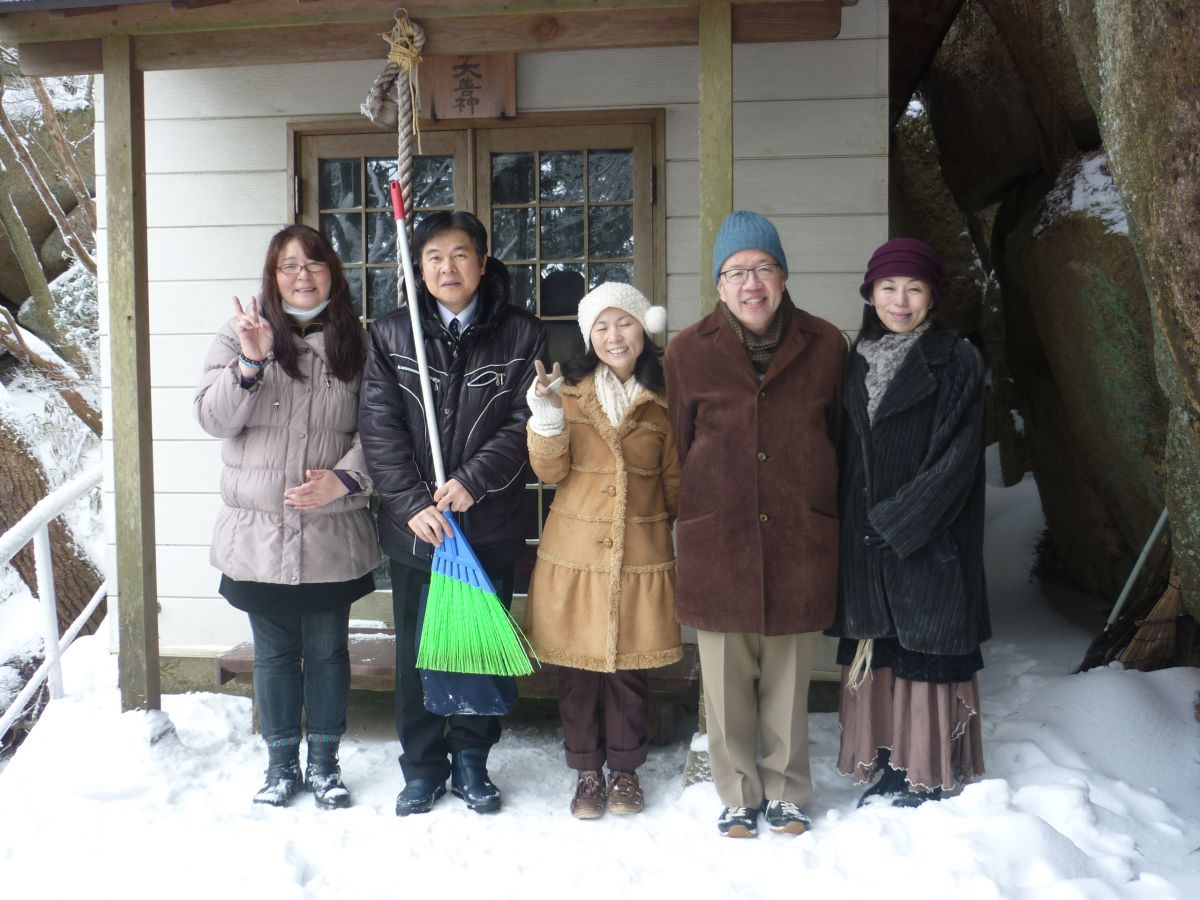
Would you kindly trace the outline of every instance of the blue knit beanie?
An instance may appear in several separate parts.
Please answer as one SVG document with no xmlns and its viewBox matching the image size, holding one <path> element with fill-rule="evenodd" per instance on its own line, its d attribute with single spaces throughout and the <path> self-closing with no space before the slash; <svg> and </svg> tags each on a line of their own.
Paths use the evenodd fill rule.
<svg viewBox="0 0 1200 900">
<path fill-rule="evenodd" d="M 712 266 L 714 285 L 719 279 L 721 269 L 730 256 L 743 250 L 754 249 L 767 253 L 781 266 L 784 278 L 788 277 L 788 264 L 776 228 L 767 218 L 755 212 L 746 210 L 736 210 L 728 215 L 722 223 L 714 244 L 712 256 Z"/>
</svg>

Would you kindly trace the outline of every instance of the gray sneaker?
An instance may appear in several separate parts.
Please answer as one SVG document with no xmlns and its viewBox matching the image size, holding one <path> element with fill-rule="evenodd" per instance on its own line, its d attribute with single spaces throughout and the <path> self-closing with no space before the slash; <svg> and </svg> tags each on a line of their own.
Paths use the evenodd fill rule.
<svg viewBox="0 0 1200 900">
<path fill-rule="evenodd" d="M 757 809 L 739 806 L 726 806 L 718 819 L 718 830 L 722 836 L 734 838 L 752 838 L 757 836 Z"/>
<path fill-rule="evenodd" d="M 794 835 L 804 834 L 811 826 L 811 820 L 797 805 L 788 801 L 775 800 L 777 801 L 765 801 L 763 809 L 764 817 L 772 831 Z"/>
</svg>

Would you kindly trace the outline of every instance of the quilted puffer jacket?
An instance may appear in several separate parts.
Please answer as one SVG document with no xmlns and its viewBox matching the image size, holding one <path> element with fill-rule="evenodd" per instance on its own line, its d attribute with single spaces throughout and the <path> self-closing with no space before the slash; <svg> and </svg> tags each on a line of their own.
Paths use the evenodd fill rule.
<svg viewBox="0 0 1200 900">
<path fill-rule="evenodd" d="M 297 381 L 269 361 L 260 382 L 249 390 L 241 388 L 238 367 L 239 343 L 232 320 L 222 328 L 211 346 L 194 400 L 194 412 L 201 427 L 212 436 L 222 438 L 221 496 L 224 504 L 215 526 L 209 557 L 213 565 L 234 580 L 284 584 L 346 581 L 362 576 L 377 567 L 379 556 L 372 518 L 366 504 L 372 487 L 356 432 L 359 383 L 339 381 L 327 370 L 322 332 L 296 337 L 299 369 L 307 378 Z M 364 488 L 315 510 L 301 511 L 284 504 L 284 489 L 305 482 L 305 469 L 343 469 Z"/>
</svg>

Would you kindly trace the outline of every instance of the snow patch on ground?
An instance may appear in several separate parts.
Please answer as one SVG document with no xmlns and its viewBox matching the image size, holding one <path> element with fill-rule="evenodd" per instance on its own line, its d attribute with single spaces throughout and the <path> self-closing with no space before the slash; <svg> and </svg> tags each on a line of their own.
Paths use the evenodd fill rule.
<svg viewBox="0 0 1200 900">
<path fill-rule="evenodd" d="M 1145 674 L 1113 667 L 1072 675 L 1092 635 L 1061 620 L 1028 577 L 1042 517 L 1031 478 L 1013 487 L 988 486 L 987 563 L 996 637 L 986 645 L 981 693 L 987 775 L 955 797 L 912 810 L 855 805 L 861 790 L 835 772 L 839 730 L 835 713 L 810 717 L 814 828 L 799 839 L 766 833 L 754 842 L 720 839 L 714 826 L 720 805 L 712 784 L 681 787 L 689 740 L 654 748 L 640 772 L 648 806 L 641 816 L 575 822 L 567 810 L 574 778 L 562 761 L 561 736 L 554 718 L 525 720 L 510 726 L 492 756 L 491 773 L 506 794 L 503 812 L 483 818 L 448 796 L 428 815 L 397 819 L 392 808 L 402 781 L 395 761 L 400 749 L 386 716 L 370 723 L 357 711 L 343 748 L 343 769 L 356 801 L 347 811 L 320 812 L 305 794 L 284 810 L 256 808 L 249 802 L 265 767 L 265 749 L 252 730 L 248 699 L 204 693 L 165 696 L 162 713 L 120 713 L 115 664 L 104 632 L 77 641 L 64 660 L 68 697 L 54 702 L 0 778 L 0 809 L 22 812 L 0 817 L 0 881 L 11 896 L 33 895 L 52 871 L 56 895 L 92 894 L 97 885 L 120 885 L 124 896 L 330 898 L 393 897 L 435 884 L 450 896 L 483 891 L 498 898 L 728 897 L 833 896 L 841 898 L 1182 898 L 1200 896 L 1200 727 L 1192 711 L 1200 670 L 1176 669 Z M 62 847 L 71 847 L 72 865 L 62 866 Z"/>
<path fill-rule="evenodd" d="M 1108 155 L 1102 150 L 1086 154 L 1064 168 L 1054 186 L 1044 200 L 1041 214 L 1033 232 L 1035 237 L 1059 219 L 1074 213 L 1080 213 L 1101 221 L 1109 233 L 1129 235 L 1126 208 L 1110 172 Z"/>
</svg>

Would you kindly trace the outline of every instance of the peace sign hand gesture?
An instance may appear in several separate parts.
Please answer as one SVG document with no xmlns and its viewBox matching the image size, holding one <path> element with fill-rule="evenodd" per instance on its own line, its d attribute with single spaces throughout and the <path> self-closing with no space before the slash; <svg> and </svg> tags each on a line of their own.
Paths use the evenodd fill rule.
<svg viewBox="0 0 1200 900">
<path fill-rule="evenodd" d="M 542 398 L 557 408 L 562 408 L 561 388 L 562 378 L 560 363 L 554 362 L 551 372 L 547 373 L 541 360 L 534 359 L 536 378 L 534 384 L 534 390 L 537 397 Z"/>
<path fill-rule="evenodd" d="M 244 308 L 236 294 L 233 298 L 237 318 L 236 327 L 242 354 L 252 360 L 265 360 L 273 345 L 273 331 L 269 322 L 261 317 L 256 296 L 251 296 L 248 308 Z M 252 370 L 248 375 L 255 374 Z"/>
</svg>

